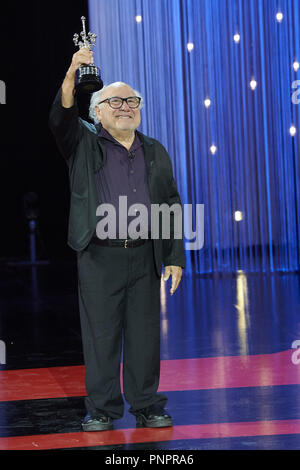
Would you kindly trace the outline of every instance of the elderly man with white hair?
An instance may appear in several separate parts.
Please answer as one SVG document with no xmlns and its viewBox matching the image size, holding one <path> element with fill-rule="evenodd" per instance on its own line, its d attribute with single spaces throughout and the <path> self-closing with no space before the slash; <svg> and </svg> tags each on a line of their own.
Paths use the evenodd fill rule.
<svg viewBox="0 0 300 470">
<path fill-rule="evenodd" d="M 162 144 L 136 130 L 140 124 L 143 99 L 139 93 L 123 82 L 115 82 L 93 94 L 90 105 L 90 115 L 95 124 L 89 123 L 79 117 L 75 88 L 76 71 L 80 65 L 94 62 L 92 52 L 84 48 L 74 54 L 69 68 L 51 109 L 49 123 L 59 149 L 68 165 L 71 197 L 68 234 L 68 245 L 76 251 L 78 272 L 78 295 L 84 359 L 86 370 L 86 415 L 81 426 L 86 432 L 113 429 L 113 420 L 123 417 L 124 407 L 120 383 L 120 366 L 123 352 L 123 385 L 124 397 L 130 405 L 130 412 L 135 415 L 137 427 L 158 427 L 173 426 L 172 418 L 164 409 L 168 397 L 158 392 L 160 372 L 160 288 L 162 265 L 164 266 L 164 279 L 172 278 L 170 293 L 174 293 L 180 282 L 185 262 L 183 240 L 174 236 L 174 217 L 170 217 L 170 237 L 165 239 L 161 235 L 151 238 L 151 217 L 140 219 L 138 237 L 129 236 L 127 230 L 134 216 L 124 212 L 120 206 L 120 197 L 126 198 L 128 207 L 145 207 L 150 215 L 152 205 L 166 205 L 181 204 L 174 177 L 170 157 Z M 117 215 L 113 229 L 108 229 L 106 237 L 99 235 L 99 225 L 104 218 L 98 211 L 103 206 L 114 207 Z"/>
</svg>

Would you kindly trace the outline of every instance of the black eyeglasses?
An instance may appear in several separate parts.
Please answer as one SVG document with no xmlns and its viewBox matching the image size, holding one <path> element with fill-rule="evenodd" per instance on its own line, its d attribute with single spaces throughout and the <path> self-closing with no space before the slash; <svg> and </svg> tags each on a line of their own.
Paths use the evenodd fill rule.
<svg viewBox="0 0 300 470">
<path fill-rule="evenodd" d="M 132 97 L 123 98 L 119 97 L 112 97 L 104 100 L 99 103 L 99 105 L 105 102 L 108 102 L 109 106 L 114 109 L 118 109 L 122 107 L 124 101 L 126 102 L 130 109 L 131 108 L 138 108 L 140 104 L 141 100 L 141 98 L 136 96 L 132 96 Z"/>
</svg>

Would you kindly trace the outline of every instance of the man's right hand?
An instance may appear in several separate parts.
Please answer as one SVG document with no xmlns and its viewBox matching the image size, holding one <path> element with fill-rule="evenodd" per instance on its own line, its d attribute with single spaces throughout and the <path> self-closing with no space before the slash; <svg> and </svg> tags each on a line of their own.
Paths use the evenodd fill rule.
<svg viewBox="0 0 300 470">
<path fill-rule="evenodd" d="M 75 83 L 76 75 L 76 71 L 81 65 L 86 64 L 93 64 L 93 52 L 88 49 L 89 48 L 82 48 L 73 55 L 71 64 L 66 74 L 64 81 L 62 85 L 62 106 L 66 108 L 72 107 L 74 103 Z"/>
<path fill-rule="evenodd" d="M 93 52 L 88 49 L 88 48 L 84 47 L 79 50 L 73 55 L 71 64 L 67 73 L 67 75 L 73 75 L 75 79 L 76 70 L 82 65 L 85 64 L 92 64 L 93 62 Z"/>
</svg>

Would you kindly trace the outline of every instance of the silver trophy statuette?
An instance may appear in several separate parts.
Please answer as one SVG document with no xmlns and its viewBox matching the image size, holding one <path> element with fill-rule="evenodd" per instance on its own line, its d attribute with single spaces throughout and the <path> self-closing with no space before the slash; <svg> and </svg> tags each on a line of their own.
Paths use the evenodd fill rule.
<svg viewBox="0 0 300 470">
<path fill-rule="evenodd" d="M 103 88 L 103 82 L 102 82 L 99 68 L 93 64 L 82 64 L 77 71 L 76 78 L 76 91 L 86 93 L 92 93 L 99 90 Z M 74 44 L 80 48 L 87 47 L 90 51 L 95 46 L 96 40 L 97 35 L 90 32 L 86 35 L 86 28 L 85 23 L 86 19 L 83 15 L 81 18 L 83 29 L 79 36 L 77 33 L 74 34 L 73 39 Z"/>
</svg>

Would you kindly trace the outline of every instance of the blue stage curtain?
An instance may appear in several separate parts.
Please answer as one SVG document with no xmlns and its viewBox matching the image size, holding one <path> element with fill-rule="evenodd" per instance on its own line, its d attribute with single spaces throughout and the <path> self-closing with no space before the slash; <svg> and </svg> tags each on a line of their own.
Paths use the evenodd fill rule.
<svg viewBox="0 0 300 470">
<path fill-rule="evenodd" d="M 300 61 L 300 0 L 89 0 L 89 29 L 98 34 L 94 61 L 100 66 L 105 84 L 115 81 L 124 81 L 142 93 L 145 100 L 140 131 L 163 142 L 173 162 L 176 181 L 184 204 L 192 204 L 194 229 L 197 204 L 204 204 L 204 247 L 199 250 L 186 250 L 187 273 L 235 272 L 241 270 L 249 272 L 299 271 L 299 237 L 300 211 L 299 122 L 300 104 L 292 102 L 292 95 L 298 91 L 292 88 L 293 81 L 300 80 L 300 71 L 293 68 L 294 61 Z M 236 220 L 235 211 L 241 211 L 242 220 Z M 292 125 L 298 130 L 294 136 L 289 132 Z M 203 106 L 206 98 L 212 100 L 209 107 Z M 257 82 L 255 90 L 250 87 L 251 79 Z M 284 15 L 280 22 L 276 16 L 279 11 Z M 237 32 L 240 36 L 239 43 L 233 39 Z M 194 49 L 188 50 L 187 43 L 193 43 Z M 136 22 L 136 15 L 143 17 L 141 22 Z M 215 153 L 210 152 L 212 144 L 216 147 Z"/>
</svg>

